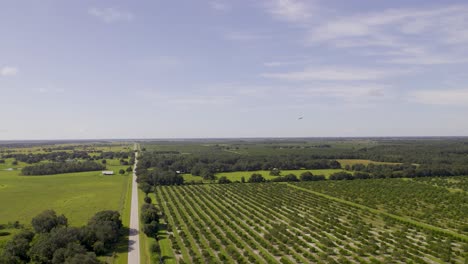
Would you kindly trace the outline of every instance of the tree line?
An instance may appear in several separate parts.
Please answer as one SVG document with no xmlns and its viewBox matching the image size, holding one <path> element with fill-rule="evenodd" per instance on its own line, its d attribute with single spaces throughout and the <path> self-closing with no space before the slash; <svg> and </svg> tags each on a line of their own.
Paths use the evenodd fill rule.
<svg viewBox="0 0 468 264">
<path fill-rule="evenodd" d="M 2 155 L 2 159 L 12 158 L 18 161 L 24 162 L 29 164 L 38 163 L 42 161 L 63 162 L 71 160 L 87 160 L 91 161 L 93 160 L 112 159 L 117 158 L 121 160 L 127 159 L 132 156 L 127 152 L 108 152 L 98 151 L 99 155 L 91 156 L 88 151 L 75 151 L 71 152 L 59 151 L 58 152 L 42 153 L 30 153 L 26 154 L 22 153 L 14 153 L 6 154 Z"/>
<path fill-rule="evenodd" d="M 27 166 L 22 169 L 22 175 L 28 176 L 37 175 L 47 175 L 77 172 L 93 171 L 102 170 L 106 169 L 106 166 L 92 161 L 85 161 L 81 162 L 55 162 L 39 164 L 35 165 Z"/>
<path fill-rule="evenodd" d="M 346 166 L 345 169 L 354 171 L 353 176 L 344 179 L 361 179 L 384 178 L 405 178 L 428 177 L 441 177 L 463 175 L 468 175 L 468 165 L 460 164 L 454 164 L 450 165 L 444 164 L 422 164 L 418 166 L 410 164 L 371 164 L 366 165 L 362 164 L 355 164 L 351 166 Z"/>
</svg>

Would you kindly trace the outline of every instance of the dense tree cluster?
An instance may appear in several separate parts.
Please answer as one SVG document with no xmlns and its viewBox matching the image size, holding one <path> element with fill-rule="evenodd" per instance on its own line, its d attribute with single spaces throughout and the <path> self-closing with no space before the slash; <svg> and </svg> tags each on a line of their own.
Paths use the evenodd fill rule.
<svg viewBox="0 0 468 264">
<path fill-rule="evenodd" d="M 383 178 L 404 178 L 427 177 L 441 176 L 443 177 L 447 176 L 468 175 L 468 165 L 462 165 L 454 164 L 450 165 L 444 164 L 422 164 L 418 166 L 410 164 L 371 164 L 366 165 L 362 164 L 355 164 L 351 166 L 346 166 L 345 169 L 356 171 L 353 176 L 345 179 L 360 179 Z"/>
<path fill-rule="evenodd" d="M 54 210 L 46 210 L 38 215 L 32 219 L 32 226 L 35 232 L 38 233 L 48 233 L 54 228 L 62 226 L 66 226 L 68 225 L 67 218 L 63 215 L 57 216 Z"/>
<path fill-rule="evenodd" d="M 222 176 L 218 179 L 218 183 L 221 184 L 226 184 L 231 183 L 231 179 L 230 181 L 226 176 Z"/>
<path fill-rule="evenodd" d="M 288 174 L 284 176 L 279 176 L 271 180 L 273 182 L 295 182 L 299 181 L 299 180 L 295 174 Z"/>
<path fill-rule="evenodd" d="M 25 230 L 14 236 L 6 245 L 0 257 L 0 263 L 4 264 L 17 263 L 64 264 L 100 264 L 97 256 L 113 251 L 117 241 L 123 236 L 122 224 L 119 213 L 115 211 L 105 211 L 99 212 L 92 217 L 86 226 L 79 228 L 67 226 L 67 220 L 63 215 L 57 216 L 55 212 L 51 210 L 47 210 L 32 219 L 32 224 L 35 232 Z"/>
<path fill-rule="evenodd" d="M 22 170 L 22 174 L 27 176 L 36 175 L 49 175 L 65 173 L 78 172 L 91 171 L 104 170 L 107 166 L 91 161 L 84 161 L 82 162 L 59 162 L 45 163 L 24 167 Z"/>
<path fill-rule="evenodd" d="M 17 161 L 24 162 L 29 164 L 38 163 L 42 161 L 59 162 L 63 162 L 77 160 L 86 160 L 90 161 L 94 160 L 111 159 L 119 159 L 121 164 L 122 165 L 126 165 L 133 164 L 133 160 L 134 154 L 129 154 L 129 152 L 117 152 L 109 151 L 107 152 L 99 150 L 94 152 L 99 154 L 97 155 L 92 155 L 88 154 L 92 151 L 82 151 L 74 150 L 75 147 L 69 147 L 74 151 L 69 152 L 63 151 L 57 151 L 41 153 L 9 153 L 2 155 L 2 159 L 11 158 L 15 159 Z M 130 158 L 130 161 L 125 160 Z"/>
<path fill-rule="evenodd" d="M 108 151 L 110 152 L 99 152 L 98 151 L 99 155 L 95 156 L 95 159 L 128 159 L 130 155 L 129 154 L 128 152 L 114 152 Z"/>
<path fill-rule="evenodd" d="M 323 175 L 313 175 L 311 172 L 307 171 L 302 173 L 301 173 L 300 177 L 300 181 L 318 181 L 325 180 L 325 176 Z"/>
<path fill-rule="evenodd" d="M 145 152 L 140 159 L 142 168 L 157 168 L 165 170 L 186 172 L 200 177 L 205 172 L 215 173 L 222 172 L 243 171 L 270 170 L 274 168 L 282 170 L 313 169 L 334 169 L 342 167 L 336 160 L 314 159 L 308 155 L 304 155 L 300 153 L 287 155 L 254 155 L 250 156 L 244 155 L 237 155 L 229 152 L 212 154 L 208 153 L 203 153 L 188 155 L 170 155 L 160 154 L 156 152 Z"/>
<path fill-rule="evenodd" d="M 35 154 L 29 153 L 30 154 L 19 153 L 9 154 L 3 155 L 3 158 L 13 158 L 19 161 L 24 162 L 29 164 L 41 162 L 46 160 L 56 162 L 64 162 L 68 160 L 80 159 L 84 160 L 87 159 L 91 159 L 91 156 L 85 151 L 81 151 L 65 152 L 59 151 L 61 152 L 39 153 L 33 153 Z"/>
<path fill-rule="evenodd" d="M 266 181 L 264 177 L 261 174 L 255 173 L 250 176 L 250 177 L 247 181 L 247 182 L 252 183 L 257 183 L 264 182 Z"/>
<path fill-rule="evenodd" d="M 147 188 L 146 186 L 167 185 L 182 185 L 184 181 L 183 176 L 175 172 L 157 169 L 152 170 L 148 170 L 137 167 L 137 171 L 138 181 L 140 184 L 140 188 L 144 186 Z"/>
<path fill-rule="evenodd" d="M 143 224 L 142 230 L 147 236 L 151 237 L 155 237 L 157 234 L 159 226 L 159 217 L 157 208 L 152 204 L 150 199 L 148 204 L 148 202 L 144 203 L 141 208 L 141 212 L 140 214 L 141 220 Z"/>
</svg>

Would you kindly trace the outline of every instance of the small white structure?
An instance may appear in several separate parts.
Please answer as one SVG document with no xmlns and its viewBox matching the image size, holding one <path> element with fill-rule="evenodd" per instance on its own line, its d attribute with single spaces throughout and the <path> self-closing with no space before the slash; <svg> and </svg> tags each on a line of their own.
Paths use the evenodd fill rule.
<svg viewBox="0 0 468 264">
<path fill-rule="evenodd" d="M 114 175 L 114 171 L 102 171 L 102 175 Z"/>
</svg>

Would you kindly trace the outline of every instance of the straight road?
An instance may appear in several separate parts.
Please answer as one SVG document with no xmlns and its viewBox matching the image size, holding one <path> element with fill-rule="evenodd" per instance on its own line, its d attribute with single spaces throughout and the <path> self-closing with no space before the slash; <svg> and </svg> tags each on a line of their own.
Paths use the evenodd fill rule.
<svg viewBox="0 0 468 264">
<path fill-rule="evenodd" d="M 140 264 L 140 255 L 139 232 L 139 215 L 138 192 L 138 186 L 137 181 L 136 171 L 138 160 L 138 151 L 135 154 L 135 162 L 133 170 L 132 188 L 131 203 L 131 209 L 129 235 L 128 261 L 128 264 Z M 137 144 L 135 144 L 134 149 L 137 150 Z"/>
</svg>

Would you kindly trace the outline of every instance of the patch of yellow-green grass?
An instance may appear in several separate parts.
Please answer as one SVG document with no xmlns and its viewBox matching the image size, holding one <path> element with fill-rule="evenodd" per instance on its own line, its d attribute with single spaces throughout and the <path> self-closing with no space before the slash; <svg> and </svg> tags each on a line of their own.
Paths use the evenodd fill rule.
<svg viewBox="0 0 468 264">
<path fill-rule="evenodd" d="M 160 237 L 159 242 L 158 240 L 161 252 L 161 257 L 164 261 L 164 263 L 171 264 L 175 264 L 176 262 L 175 256 L 174 253 L 170 239 L 168 237 L 166 230 L 160 230 L 158 234 L 158 236 Z M 162 223 L 162 220 L 160 220 L 160 223 Z M 162 226 L 162 225 L 163 224 L 159 225 Z"/>
<path fill-rule="evenodd" d="M 200 176 L 196 176 L 191 174 L 182 174 L 183 178 L 184 178 L 184 182 L 186 183 L 194 181 L 197 182 L 202 182 L 203 180 L 204 179 Z"/>
<path fill-rule="evenodd" d="M 16 234 L 21 231 L 19 230 L 21 229 L 17 229 L 10 227 L 5 227 L 4 229 L 0 229 L 0 256 L 2 252 L 2 250 L 7 242 Z"/>
<path fill-rule="evenodd" d="M 351 166 L 357 164 L 361 164 L 366 165 L 366 166 L 370 164 L 381 165 L 397 165 L 402 163 L 383 162 L 375 161 L 360 159 L 339 159 L 337 160 L 342 166 L 343 167 L 347 165 Z"/>
<path fill-rule="evenodd" d="M 5 159 L 5 163 L 0 163 L 0 171 L 2 171 L 12 169 L 21 169 L 21 168 L 29 165 L 29 164 L 22 162 L 18 162 L 18 164 L 17 165 L 13 165 L 14 159 L 12 158 L 7 158 L 9 159 Z"/>
<path fill-rule="evenodd" d="M 218 173 L 214 175 L 218 178 L 222 176 L 226 176 L 229 180 L 234 181 L 241 181 L 243 176 L 246 182 L 250 177 L 253 173 L 261 174 L 265 179 L 270 180 L 275 178 L 278 176 L 271 176 L 269 170 L 260 170 L 256 171 L 244 171 L 228 172 Z M 299 178 L 302 173 L 308 171 L 315 175 L 323 175 L 327 178 L 332 174 L 338 172 L 345 171 L 341 169 L 329 169 L 307 170 L 303 170 L 281 170 L 280 176 L 284 176 L 288 174 L 295 174 Z M 204 181 L 201 176 L 195 176 L 191 174 L 183 174 L 185 184 L 193 181 L 198 182 L 203 182 L 207 183 L 211 181 Z"/>
</svg>

